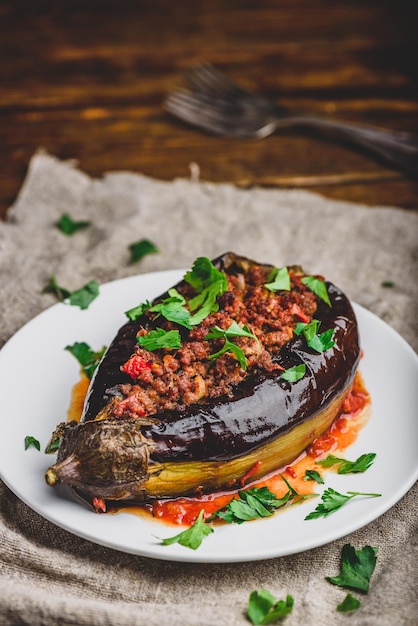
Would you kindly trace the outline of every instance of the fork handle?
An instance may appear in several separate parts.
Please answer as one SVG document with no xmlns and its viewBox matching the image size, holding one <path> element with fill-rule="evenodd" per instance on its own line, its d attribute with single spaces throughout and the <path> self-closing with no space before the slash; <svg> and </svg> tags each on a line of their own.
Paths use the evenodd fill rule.
<svg viewBox="0 0 418 626">
<path fill-rule="evenodd" d="M 372 153 L 393 166 L 414 175 L 418 175 L 418 138 L 406 132 L 388 131 L 377 128 L 365 126 L 359 124 L 349 123 L 308 116 L 295 116 L 292 121 L 292 126 L 314 131 L 332 139 L 341 139 L 353 145 L 359 146 Z M 280 119 L 277 127 L 280 128 Z"/>
</svg>

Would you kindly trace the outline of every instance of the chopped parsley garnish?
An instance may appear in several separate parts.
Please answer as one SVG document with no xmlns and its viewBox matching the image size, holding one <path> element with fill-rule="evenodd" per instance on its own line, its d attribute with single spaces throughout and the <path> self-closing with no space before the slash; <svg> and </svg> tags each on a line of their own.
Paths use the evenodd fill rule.
<svg viewBox="0 0 418 626">
<path fill-rule="evenodd" d="M 61 436 L 53 436 L 48 443 L 45 448 L 45 454 L 50 454 L 54 453 L 58 451 L 61 440 Z"/>
<path fill-rule="evenodd" d="M 235 523 L 240 524 L 246 521 L 266 517 L 273 515 L 276 510 L 284 506 L 291 501 L 299 502 L 309 497 L 314 497 L 315 494 L 310 494 L 304 495 L 300 494 L 293 488 L 281 473 L 281 477 L 289 489 L 282 498 L 279 498 L 265 486 L 260 488 L 256 487 L 238 491 L 238 497 L 234 498 L 224 507 L 214 512 L 209 521 L 220 519 L 228 523 Z"/>
<path fill-rule="evenodd" d="M 273 291 L 278 291 L 282 290 L 289 291 L 291 287 L 290 278 L 289 273 L 287 267 L 281 268 L 276 268 L 269 274 L 268 278 L 269 282 L 264 285 L 268 290 Z"/>
<path fill-rule="evenodd" d="M 367 545 L 358 551 L 350 544 L 345 544 L 342 549 L 341 556 L 341 572 L 338 576 L 325 578 L 334 585 L 367 593 L 369 589 L 370 579 L 376 566 L 378 549 Z"/>
<path fill-rule="evenodd" d="M 69 351 L 77 360 L 81 366 L 86 376 L 91 379 L 106 349 L 105 345 L 98 351 L 93 351 L 87 343 L 83 342 L 76 342 L 72 345 L 65 346 L 65 350 Z"/>
<path fill-rule="evenodd" d="M 171 545 L 175 543 L 178 543 L 183 546 L 195 550 L 200 546 L 204 538 L 205 537 L 214 532 L 213 528 L 207 524 L 205 522 L 203 518 L 204 514 L 204 510 L 202 509 L 193 525 L 189 528 L 174 536 L 162 540 L 162 545 Z"/>
<path fill-rule="evenodd" d="M 58 300 L 62 301 L 66 299 L 71 295 L 70 291 L 58 285 L 55 275 L 51 274 L 48 284 L 44 286 L 41 293 L 51 293 L 56 296 Z"/>
<path fill-rule="evenodd" d="M 320 334 L 316 334 L 321 322 L 317 319 L 313 319 L 308 323 L 298 322 L 295 327 L 295 334 L 299 336 L 303 334 L 307 343 L 307 345 L 317 352 L 321 353 L 329 349 L 335 345 L 335 342 L 333 341 L 334 329 L 329 329 Z"/>
<path fill-rule="evenodd" d="M 209 286 L 217 282 L 222 282 L 225 291 L 227 287 L 227 281 L 224 273 L 217 269 L 207 257 L 199 257 L 195 259 L 192 268 L 184 276 L 184 280 L 193 287 L 196 293 L 201 293 Z"/>
<path fill-rule="evenodd" d="M 327 516 L 336 511 L 353 498 L 357 496 L 372 497 L 379 497 L 382 495 L 377 493 L 347 492 L 347 496 L 338 492 L 331 488 L 327 488 L 323 493 L 321 497 L 322 502 L 317 505 L 316 509 L 306 516 L 304 520 L 309 520 Z"/>
<path fill-rule="evenodd" d="M 301 279 L 303 284 L 304 284 L 314 293 L 327 304 L 331 307 L 331 303 L 327 289 L 325 281 L 314 276 L 306 276 Z"/>
<path fill-rule="evenodd" d="M 304 481 L 314 481 L 318 483 L 319 484 L 324 484 L 324 481 L 321 475 L 315 470 L 308 469 L 305 471 L 305 475 L 303 478 Z"/>
<path fill-rule="evenodd" d="M 91 222 L 86 220 L 74 220 L 67 214 L 62 214 L 57 223 L 57 226 L 62 233 L 68 236 L 72 235 L 78 231 L 86 228 L 90 226 Z"/>
<path fill-rule="evenodd" d="M 138 262 L 143 259 L 147 255 L 155 253 L 159 253 L 157 246 L 149 240 L 145 239 L 142 239 L 129 245 L 130 255 L 130 264 Z"/>
<path fill-rule="evenodd" d="M 395 285 L 396 284 L 392 281 L 390 280 L 386 280 L 381 282 L 381 287 L 386 288 L 393 288 Z"/>
<path fill-rule="evenodd" d="M 78 306 L 83 310 L 87 309 L 91 303 L 99 294 L 99 286 L 96 280 L 92 280 L 85 285 L 81 288 L 71 293 L 69 297 L 69 302 L 71 305 Z"/>
<path fill-rule="evenodd" d="M 166 331 L 162 328 L 158 328 L 151 331 L 146 335 L 137 337 L 137 343 L 146 350 L 153 351 L 161 348 L 168 349 L 179 349 L 181 345 L 181 338 L 178 330 L 174 330 Z"/>
<path fill-rule="evenodd" d="M 351 461 L 331 455 L 329 455 L 324 459 L 317 463 L 326 469 L 335 465 L 339 465 L 338 470 L 338 474 L 359 473 L 365 472 L 373 463 L 377 454 L 373 453 L 362 454 L 356 461 Z"/>
<path fill-rule="evenodd" d="M 24 441 L 25 445 L 25 449 L 26 451 L 29 447 L 33 447 L 40 451 L 40 443 L 35 437 L 31 436 L 26 436 Z"/>
<path fill-rule="evenodd" d="M 294 603 L 293 597 L 288 594 L 285 600 L 277 600 L 266 588 L 259 591 L 255 590 L 251 592 L 249 599 L 247 610 L 247 615 L 254 626 L 270 624 L 282 619 L 292 611 Z"/>
<path fill-rule="evenodd" d="M 255 487 L 245 490 L 238 491 L 238 497 L 234 498 L 224 507 L 214 512 L 209 521 L 220 519 L 228 523 L 235 523 L 240 524 L 246 521 L 265 517 L 269 517 L 279 508 L 285 505 L 293 495 L 289 489 L 282 498 L 278 498 L 266 487 Z"/>
<path fill-rule="evenodd" d="M 242 524 L 247 521 L 272 516 L 276 510 L 291 502 L 298 503 L 317 494 L 299 494 L 289 483 L 281 473 L 281 477 L 289 489 L 283 497 L 279 498 L 266 487 L 255 487 L 238 491 L 237 497 L 233 498 L 227 505 L 216 511 L 204 521 L 204 512 L 202 508 L 195 523 L 189 528 L 176 536 L 162 540 L 163 545 L 170 545 L 174 543 L 179 543 L 184 546 L 194 549 L 199 547 L 204 537 L 213 532 L 213 528 L 207 524 L 218 519 L 228 523 Z"/>
<path fill-rule="evenodd" d="M 241 348 L 229 340 L 229 338 L 242 337 L 248 337 L 258 341 L 257 337 L 252 333 L 246 325 L 242 327 L 239 326 L 236 321 L 233 321 L 228 329 L 224 330 L 218 326 L 214 326 L 205 337 L 206 340 L 215 339 L 224 339 L 224 343 L 221 349 L 215 353 L 211 354 L 208 358 L 211 360 L 217 358 L 223 354 L 228 352 L 232 352 L 239 362 L 242 369 L 247 370 L 247 360 L 243 351 Z"/>
<path fill-rule="evenodd" d="M 191 270 L 185 274 L 184 280 L 193 287 L 197 295 L 188 301 L 190 310 L 193 314 L 188 322 L 193 325 L 199 325 L 210 313 L 218 311 L 219 307 L 216 298 L 227 290 L 227 280 L 225 274 L 217 269 L 207 257 L 198 257 L 194 262 Z"/>
<path fill-rule="evenodd" d="M 168 297 L 154 305 L 148 301 L 137 306 L 126 312 L 127 317 L 133 321 L 142 315 L 148 310 L 162 316 L 166 319 L 189 329 L 201 323 L 210 313 L 218 311 L 217 297 L 227 290 L 227 280 L 225 275 L 214 267 L 210 260 L 205 257 L 199 257 L 195 261 L 191 270 L 185 274 L 184 280 L 192 286 L 197 294 L 188 301 L 174 288 L 170 289 Z"/>
<path fill-rule="evenodd" d="M 96 280 L 92 280 L 87 283 L 81 288 L 72 292 L 58 285 L 54 274 L 52 274 L 48 284 L 43 288 L 42 293 L 52 293 L 61 301 L 69 300 L 69 305 L 78 306 L 85 311 L 91 303 L 99 294 L 99 285 Z"/>
<path fill-rule="evenodd" d="M 287 369 L 281 374 L 281 378 L 289 382 L 296 382 L 304 377 L 306 370 L 306 364 L 300 364 Z"/>
<path fill-rule="evenodd" d="M 149 307 L 150 311 L 162 316 L 169 321 L 174 322 L 189 329 L 193 327 L 190 321 L 191 315 L 189 311 L 185 308 L 186 300 L 176 289 L 173 288 L 169 290 L 169 296 L 160 302 L 154 305 Z"/>
<path fill-rule="evenodd" d="M 157 313 L 156 319 L 160 315 L 169 321 L 174 322 L 189 329 L 193 328 L 191 322 L 190 324 L 191 315 L 189 311 L 185 308 L 186 300 L 176 289 L 173 288 L 168 291 L 169 296 L 161 301 L 153 305 L 151 302 L 147 301 L 129 310 L 125 313 L 132 322 L 142 315 L 147 311 Z"/>
<path fill-rule="evenodd" d="M 135 321 L 138 317 L 142 316 L 145 312 L 151 308 L 152 304 L 148 300 L 144 303 L 142 303 L 132 308 L 125 312 L 125 314 L 131 321 Z"/>
<path fill-rule="evenodd" d="M 338 605 L 337 606 L 337 611 L 342 612 L 352 612 L 358 609 L 361 605 L 360 601 L 356 598 L 350 593 L 348 593 L 343 601 Z"/>
</svg>

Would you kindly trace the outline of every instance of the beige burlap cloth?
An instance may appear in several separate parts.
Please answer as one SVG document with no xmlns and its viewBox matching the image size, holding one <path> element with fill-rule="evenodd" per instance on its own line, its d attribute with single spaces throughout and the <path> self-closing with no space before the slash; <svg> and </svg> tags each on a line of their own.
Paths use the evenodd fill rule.
<svg viewBox="0 0 418 626">
<path fill-rule="evenodd" d="M 6 222 L 0 224 L 0 346 L 28 320 L 55 302 L 53 296 L 40 293 L 53 271 L 59 283 L 72 291 L 93 278 L 104 282 L 140 272 L 189 267 L 197 255 L 212 257 L 229 250 L 279 265 L 297 263 L 334 281 L 353 299 L 384 319 L 417 350 L 417 250 L 418 214 L 388 207 L 370 207 L 331 201 L 304 191 L 244 190 L 187 179 L 164 182 L 133 173 L 115 172 L 95 181 L 70 164 L 38 152 L 31 161 L 27 178 Z M 0 624 L 63 625 L 235 626 L 247 623 L 245 612 L 250 591 L 264 587 L 281 599 L 290 592 L 296 601 L 293 612 L 284 622 L 289 625 L 401 625 L 418 623 L 417 576 L 416 491 L 415 487 L 385 515 L 349 536 L 325 546 L 292 556 L 242 564 L 180 564 L 138 557 L 90 543 L 54 526 L 24 505 L 8 488 L 1 484 Z M 358 548 L 368 544 L 379 547 L 378 562 L 369 594 L 362 599 L 362 609 L 350 616 L 335 612 L 345 593 L 325 581 L 325 576 L 338 574 L 341 548 L 348 541 Z M 128 245 L 142 238 L 152 239 L 161 252 L 130 266 Z M 53 226 L 63 212 L 76 219 L 91 219 L 92 227 L 67 238 Z M 395 283 L 391 289 L 382 287 L 383 280 Z"/>
</svg>

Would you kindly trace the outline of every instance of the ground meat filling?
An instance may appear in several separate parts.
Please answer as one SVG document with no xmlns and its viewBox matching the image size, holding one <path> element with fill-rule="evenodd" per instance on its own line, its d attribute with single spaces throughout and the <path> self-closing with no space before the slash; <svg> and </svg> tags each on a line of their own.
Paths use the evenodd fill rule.
<svg viewBox="0 0 418 626">
<path fill-rule="evenodd" d="M 281 369 L 274 361 L 274 357 L 292 337 L 297 322 L 310 322 L 317 308 L 316 296 L 301 281 L 302 275 L 289 269 L 291 291 L 271 291 L 264 286 L 267 281 L 266 269 L 255 265 L 244 274 L 227 275 L 228 289 L 218 298 L 219 310 L 209 316 L 191 330 L 181 329 L 182 342 L 179 350 L 160 349 L 151 352 L 138 346 L 127 362 L 120 368 L 131 376 L 133 383 L 120 385 L 121 396 L 114 404 L 112 414 L 117 417 L 143 417 L 164 410 L 180 409 L 197 402 L 221 396 L 232 396 L 235 387 L 256 368 L 270 372 Z M 247 369 L 243 370 L 233 353 L 227 352 L 210 361 L 208 357 L 223 348 L 224 339 L 204 339 L 214 325 L 226 330 L 234 320 L 242 328 L 245 324 L 257 338 L 238 337 L 233 340 L 243 351 L 247 361 Z M 158 326 L 167 330 L 179 327 L 159 316 Z M 194 295 L 189 285 L 185 285 L 180 291 L 186 300 Z M 142 327 L 137 335 L 145 335 L 150 331 Z"/>
</svg>

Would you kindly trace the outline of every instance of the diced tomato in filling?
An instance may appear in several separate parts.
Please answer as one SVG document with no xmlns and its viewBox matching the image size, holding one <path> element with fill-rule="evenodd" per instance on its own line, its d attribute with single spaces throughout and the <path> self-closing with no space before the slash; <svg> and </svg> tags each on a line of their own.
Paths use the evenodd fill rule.
<svg viewBox="0 0 418 626">
<path fill-rule="evenodd" d="M 146 415 L 146 411 L 145 408 L 135 393 L 132 393 L 122 400 L 118 402 L 114 409 L 114 414 L 116 417 L 120 417 L 128 415 L 138 417 L 142 417 Z"/>
<path fill-rule="evenodd" d="M 294 303 L 292 306 L 291 313 L 300 321 L 304 323 L 309 323 L 311 318 L 304 312 L 298 304 Z"/>
<path fill-rule="evenodd" d="M 135 379 L 145 370 L 150 370 L 152 366 L 151 362 L 147 361 L 138 355 L 133 355 L 128 361 L 121 366 L 121 370 L 130 376 Z"/>
</svg>

